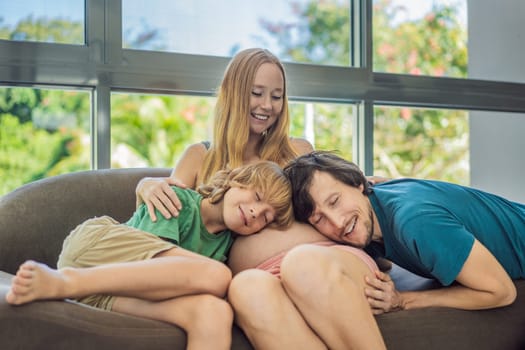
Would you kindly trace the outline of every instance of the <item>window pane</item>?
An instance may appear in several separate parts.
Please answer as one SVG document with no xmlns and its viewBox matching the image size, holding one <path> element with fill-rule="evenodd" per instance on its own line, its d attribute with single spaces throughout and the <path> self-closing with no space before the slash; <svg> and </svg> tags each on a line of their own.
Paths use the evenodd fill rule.
<svg viewBox="0 0 525 350">
<path fill-rule="evenodd" d="M 381 72 L 420 75 L 458 77 L 463 78 L 467 76 L 467 21 L 466 0 L 374 0 L 373 15 L 373 70 Z"/>
<path fill-rule="evenodd" d="M 129 167 L 174 167 L 179 158 L 188 145 L 206 140 L 212 140 L 212 128 L 215 98 L 184 96 L 174 96 L 113 93 L 111 103 L 112 114 L 111 135 L 111 166 L 116 168 Z M 307 138 L 316 148 L 323 149 L 339 150 L 343 156 L 352 159 L 352 140 L 351 123 L 355 107 L 351 105 L 300 103 L 290 102 L 291 125 L 290 132 L 292 137 Z"/>
<path fill-rule="evenodd" d="M 81 170 L 86 170 L 90 168 L 90 93 L 83 91 L 0 87 L 0 180 L 0 196 L 26 183 L 50 176 Z"/>
<path fill-rule="evenodd" d="M 251 47 L 266 47 L 283 60 L 288 61 L 348 66 L 350 61 L 350 0 L 330 0 L 321 2 L 309 0 L 269 0 L 264 2 L 251 0 L 229 0 L 226 7 L 223 2 L 214 0 L 200 1 L 174 1 L 150 0 L 147 7 L 141 0 L 123 0 L 123 44 L 125 48 L 166 51 L 221 56 L 231 56 L 240 50 Z"/>
<path fill-rule="evenodd" d="M 111 100 L 111 167 L 117 168 L 134 167 L 173 167 L 186 147 L 193 143 L 212 139 L 211 123 L 215 98 L 135 94 L 113 93 Z"/>
<path fill-rule="evenodd" d="M 321 103 L 302 103 L 290 103 L 291 127 L 291 135 L 294 137 L 301 137 L 307 139 L 313 145 L 315 149 L 336 151 L 341 156 L 349 160 L 353 159 L 352 150 L 352 124 L 356 109 L 356 105 Z"/>
<path fill-rule="evenodd" d="M 468 186 L 470 180 L 469 173 L 469 136 L 468 113 L 464 111 L 454 110 L 422 109 L 399 107 L 375 107 L 374 112 L 374 174 L 391 178 L 412 177 L 443 180 Z"/>
<path fill-rule="evenodd" d="M 84 21 L 85 15 L 84 0 L 55 0 L 51 1 L 31 0 L 18 0 L 16 1 L 0 1 L 0 39 L 23 41 L 34 41 L 54 43 L 76 44 L 81 45 L 85 44 L 84 29 L 85 25 Z"/>
</svg>

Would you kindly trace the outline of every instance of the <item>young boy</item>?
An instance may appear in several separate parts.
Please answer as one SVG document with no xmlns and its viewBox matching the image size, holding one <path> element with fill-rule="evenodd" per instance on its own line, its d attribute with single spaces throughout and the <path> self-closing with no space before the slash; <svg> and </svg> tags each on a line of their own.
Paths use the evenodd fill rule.
<svg viewBox="0 0 525 350">
<path fill-rule="evenodd" d="M 228 303 L 223 300 L 231 279 L 231 271 L 223 264 L 235 234 L 250 235 L 269 225 L 286 229 L 293 219 L 290 184 L 280 167 L 272 162 L 262 161 L 229 171 L 220 171 L 211 180 L 196 191 L 174 187 L 184 207 L 177 218 L 165 219 L 160 214 L 156 223 L 152 222 L 145 205 L 140 206 L 126 224 L 120 224 L 108 216 L 90 219 L 80 225 L 65 239 L 56 270 L 34 261 L 27 261 L 21 265 L 6 296 L 7 303 L 19 305 L 38 300 L 72 298 L 89 305 L 113 311 L 172 323 L 184 329 L 188 336 L 188 349 L 229 349 L 231 340 L 232 312 Z"/>
</svg>

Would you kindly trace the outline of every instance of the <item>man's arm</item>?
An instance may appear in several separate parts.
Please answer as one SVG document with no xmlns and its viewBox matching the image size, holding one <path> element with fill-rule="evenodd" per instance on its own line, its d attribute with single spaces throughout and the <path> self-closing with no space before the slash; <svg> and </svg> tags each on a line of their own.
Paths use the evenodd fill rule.
<svg viewBox="0 0 525 350">
<path fill-rule="evenodd" d="M 403 309 L 412 309 L 430 307 L 448 307 L 471 310 L 487 309 L 505 306 L 511 304 L 516 299 L 516 290 L 513 282 L 501 265 L 496 259 L 480 242 L 476 240 L 469 255 L 456 279 L 459 284 L 434 290 L 398 292 L 390 278 L 381 273 L 377 274 L 378 278 L 367 281 L 370 287 L 365 290 L 371 306 L 376 314 Z"/>
</svg>

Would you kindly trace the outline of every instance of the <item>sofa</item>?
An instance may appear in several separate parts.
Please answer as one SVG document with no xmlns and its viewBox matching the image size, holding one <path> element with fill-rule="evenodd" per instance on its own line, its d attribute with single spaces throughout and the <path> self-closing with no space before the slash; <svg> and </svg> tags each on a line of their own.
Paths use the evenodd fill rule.
<svg viewBox="0 0 525 350">
<path fill-rule="evenodd" d="M 76 172 L 52 177 L 27 184 L 0 198 L 0 348 L 4 350 L 19 349 L 73 349 L 77 350 L 132 349 L 186 349 L 186 334 L 179 328 L 166 323 L 96 309 L 70 300 L 58 301 L 40 301 L 21 306 L 10 306 L 5 300 L 11 278 L 21 263 L 30 258 L 55 267 L 64 237 L 79 223 L 94 216 L 109 215 L 122 222 L 129 218 L 135 207 L 135 187 L 139 180 L 146 176 L 168 176 L 171 169 L 161 168 L 144 169 L 109 169 Z M 395 312 L 377 316 L 378 323 L 389 349 L 499 349 L 510 350 L 525 349 L 525 281 L 516 281 L 519 296 L 513 305 L 499 309 L 480 311 L 466 311 L 443 308 L 434 308 Z M 400 288 L 436 288 L 433 281 L 423 280 L 395 266 L 391 273 Z M 235 325 L 232 330 L 233 340 L 232 349 L 253 349 L 241 330 Z"/>
</svg>

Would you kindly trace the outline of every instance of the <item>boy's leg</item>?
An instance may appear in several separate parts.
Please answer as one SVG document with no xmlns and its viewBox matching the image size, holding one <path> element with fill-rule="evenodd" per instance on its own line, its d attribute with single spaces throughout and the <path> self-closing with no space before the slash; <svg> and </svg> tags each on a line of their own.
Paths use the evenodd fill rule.
<svg viewBox="0 0 525 350">
<path fill-rule="evenodd" d="M 324 247 L 309 245 L 305 245 L 293 249 L 284 258 L 281 267 L 281 273 L 282 283 L 286 291 L 307 322 L 314 330 L 330 349 L 386 349 L 385 345 L 378 327 L 364 293 L 366 275 L 373 276 L 373 272 L 360 258 L 353 254 L 335 247 Z"/>
<path fill-rule="evenodd" d="M 314 349 L 325 349 L 327 348 L 311 329 L 293 304 L 284 290 L 278 278 L 263 270 L 250 269 L 237 274 L 232 281 L 228 293 L 228 298 L 235 311 L 236 322 L 243 330 L 252 344 L 257 349 L 299 349 L 303 350 Z"/>
<path fill-rule="evenodd" d="M 95 294 L 106 294 L 152 300 L 161 300 L 189 294 L 208 293 L 221 297 L 225 296 L 231 277 L 231 272 L 224 264 L 180 248 L 174 248 L 158 254 L 155 258 L 141 261 L 110 264 L 87 268 L 65 268 L 58 270 L 51 269 L 45 265 L 31 261 L 22 264 L 13 280 L 11 288 L 6 297 L 7 301 L 12 304 L 23 304 L 34 300 L 49 299 L 77 298 Z"/>
<path fill-rule="evenodd" d="M 231 345 L 231 340 L 233 317 L 233 312 L 229 304 L 224 300 L 208 294 L 202 294 L 198 295 L 186 296 L 160 301 L 150 301 L 132 298 L 122 297 L 117 297 L 113 304 L 112 311 L 118 312 L 135 316 L 162 321 L 174 324 L 185 330 L 187 334 L 187 350 L 193 350 L 202 349 L 206 350 L 211 349 L 230 349 Z"/>
</svg>

